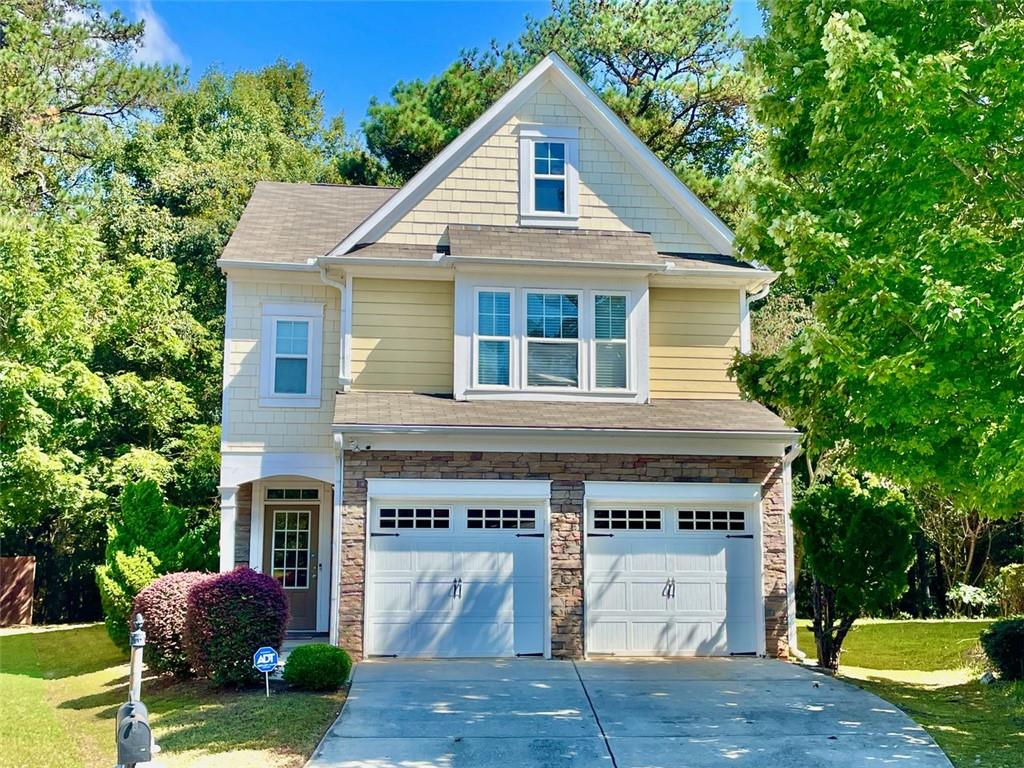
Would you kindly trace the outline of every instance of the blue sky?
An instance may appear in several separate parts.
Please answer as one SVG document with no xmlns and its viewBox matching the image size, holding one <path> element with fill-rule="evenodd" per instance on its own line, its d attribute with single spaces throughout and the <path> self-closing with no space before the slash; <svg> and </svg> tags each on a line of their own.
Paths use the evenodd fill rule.
<svg viewBox="0 0 1024 768">
<path fill-rule="evenodd" d="M 312 71 L 314 88 L 323 91 L 327 115 L 344 112 L 349 130 L 357 130 L 372 95 L 384 100 L 395 81 L 429 77 L 443 70 L 465 48 L 486 47 L 493 38 L 503 43 L 518 37 L 527 15 L 546 15 L 551 4 L 543 0 L 503 1 L 499 0 L 426 2 L 230 2 L 223 0 L 111 0 L 104 5 L 119 9 L 131 19 L 144 18 L 148 28 L 141 60 L 180 64 L 188 69 L 193 80 L 215 65 L 228 73 L 240 69 L 255 69 L 281 58 L 304 62 Z M 754 0 L 733 0 L 740 31 L 750 36 L 760 31 L 760 15 Z"/>
</svg>

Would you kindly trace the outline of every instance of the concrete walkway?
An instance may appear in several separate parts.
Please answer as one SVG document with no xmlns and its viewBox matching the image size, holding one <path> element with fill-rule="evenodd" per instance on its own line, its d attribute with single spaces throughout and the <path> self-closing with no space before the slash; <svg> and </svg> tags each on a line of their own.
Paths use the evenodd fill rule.
<svg viewBox="0 0 1024 768">
<path fill-rule="evenodd" d="M 376 661 L 358 664 L 345 708 L 308 763 L 311 768 L 573 768 L 585 766 L 616 768 L 682 768 L 727 767 L 815 768 L 899 765 L 909 768 L 950 768 L 949 762 L 927 734 L 895 707 L 857 688 L 787 663 L 754 659 L 633 660 L 573 662 L 522 660 Z"/>
</svg>

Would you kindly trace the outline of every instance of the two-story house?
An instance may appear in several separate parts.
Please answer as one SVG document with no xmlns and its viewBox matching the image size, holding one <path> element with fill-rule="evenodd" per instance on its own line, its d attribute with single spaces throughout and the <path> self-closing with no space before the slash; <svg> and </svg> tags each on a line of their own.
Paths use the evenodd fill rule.
<svg viewBox="0 0 1024 768">
<path fill-rule="evenodd" d="M 729 230 L 558 57 L 549 55 L 401 189 L 259 183 L 219 263 L 227 277 L 221 488 L 221 569 L 245 564 L 278 578 L 291 599 L 292 629 L 324 633 L 357 656 L 670 655 L 782 654 L 791 646 L 794 629 L 789 467 L 797 435 L 764 406 L 743 400 L 726 370 L 735 352 L 750 350 L 749 302 L 763 296 L 777 275 L 735 259 Z"/>
</svg>

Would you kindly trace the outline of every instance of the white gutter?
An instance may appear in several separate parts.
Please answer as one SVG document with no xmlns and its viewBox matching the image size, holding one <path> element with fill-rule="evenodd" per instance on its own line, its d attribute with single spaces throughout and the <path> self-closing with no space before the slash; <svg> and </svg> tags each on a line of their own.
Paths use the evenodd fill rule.
<svg viewBox="0 0 1024 768">
<path fill-rule="evenodd" d="M 574 428 L 482 426 L 378 424 L 360 424 L 347 423 L 332 425 L 336 434 L 347 432 L 362 434 L 473 434 L 532 435 L 541 434 L 557 436 L 568 435 L 584 436 L 588 435 L 633 436 L 649 437 L 654 436 L 692 436 L 763 440 L 794 440 L 800 435 L 794 430 L 775 431 L 771 430 L 705 430 L 643 429 L 582 427 Z"/>
<path fill-rule="evenodd" d="M 787 621 L 788 633 L 787 640 L 791 655 L 802 661 L 807 656 L 797 647 L 796 600 L 795 547 L 793 526 L 791 517 L 792 497 L 792 463 L 803 453 L 803 449 L 799 442 L 795 442 L 783 457 L 784 506 L 787 588 Z"/>
<path fill-rule="evenodd" d="M 346 319 L 348 303 L 346 289 L 346 283 L 333 280 L 328 277 L 325 266 L 319 266 L 319 272 L 322 282 L 338 290 L 339 296 L 339 327 L 338 368 L 338 386 L 344 387 L 350 384 L 351 380 L 347 366 L 346 343 Z"/>
<path fill-rule="evenodd" d="M 313 272 L 317 270 L 316 259 L 311 259 L 304 262 L 273 262 L 227 259 L 218 259 L 215 264 L 223 270 L 232 268 L 259 269 L 282 271 Z"/>
<path fill-rule="evenodd" d="M 340 619 L 341 569 L 343 534 L 343 499 L 344 477 L 344 452 L 343 435 L 339 433 L 334 435 L 334 443 L 336 455 L 335 480 L 333 498 L 332 523 L 331 576 L 329 631 L 329 643 L 338 646 L 340 637 Z"/>
</svg>

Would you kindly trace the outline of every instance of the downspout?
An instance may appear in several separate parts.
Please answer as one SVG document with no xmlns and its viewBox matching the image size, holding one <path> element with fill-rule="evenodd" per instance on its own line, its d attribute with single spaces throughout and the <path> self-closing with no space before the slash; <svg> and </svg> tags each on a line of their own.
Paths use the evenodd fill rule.
<svg viewBox="0 0 1024 768">
<path fill-rule="evenodd" d="M 347 387 L 350 383 L 349 372 L 346 365 L 346 325 L 345 321 L 346 305 L 346 284 L 332 279 L 328 276 L 325 265 L 319 265 L 319 271 L 321 282 L 338 290 L 339 300 L 338 323 L 339 336 L 338 357 L 338 384 L 339 388 Z"/>
<path fill-rule="evenodd" d="M 783 458 L 784 508 L 787 583 L 787 622 L 788 634 L 787 641 L 790 654 L 802 662 L 807 656 L 797 647 L 796 604 L 796 587 L 794 531 L 790 512 L 792 507 L 792 463 L 804 452 L 800 443 L 793 443 L 787 450 Z"/>
<path fill-rule="evenodd" d="M 336 456 L 332 519 L 331 569 L 329 640 L 332 645 L 339 646 L 340 634 L 340 621 L 341 569 L 343 534 L 344 445 L 342 433 L 335 433 L 334 442 Z"/>
</svg>

